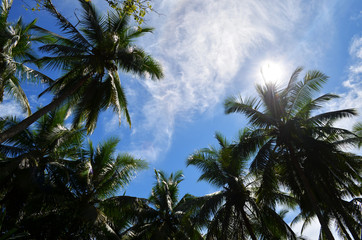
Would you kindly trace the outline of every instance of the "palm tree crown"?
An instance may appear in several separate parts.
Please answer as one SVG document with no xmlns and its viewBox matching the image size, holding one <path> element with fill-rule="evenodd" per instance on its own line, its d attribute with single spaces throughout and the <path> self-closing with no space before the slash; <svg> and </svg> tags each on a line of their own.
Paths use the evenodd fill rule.
<svg viewBox="0 0 362 240">
<path fill-rule="evenodd" d="M 249 133 L 246 129 L 240 136 L 240 144 L 230 144 L 220 133 L 215 134 L 221 148 L 216 148 L 212 147 L 203 149 L 190 156 L 187 162 L 188 165 L 193 165 L 199 168 L 203 172 L 198 180 L 204 180 L 223 189 L 218 192 L 207 195 L 198 199 L 200 206 L 199 218 L 203 219 L 213 215 L 213 219 L 209 225 L 206 239 L 246 239 L 250 238 L 255 240 L 259 234 L 261 238 L 276 239 L 282 239 L 288 237 L 288 239 L 295 239 L 294 233 L 278 214 L 274 211 L 273 206 L 263 205 L 258 204 L 251 187 L 246 184 L 247 177 L 245 171 L 248 159 L 255 149 L 253 139 L 249 137 Z"/>
<path fill-rule="evenodd" d="M 63 108 L 58 111 L 49 113 L 38 120 L 34 129 L 28 129 L 9 139 L 0 147 L 0 166 L 2 170 L 0 174 L 0 187 L 1 196 L 0 201 L 2 212 L 6 213 L 3 219 L 2 230 L 11 232 L 26 231 L 39 238 L 51 237 L 54 232 L 51 230 L 59 231 L 60 228 L 51 227 L 51 223 L 60 227 L 54 220 L 49 219 L 49 216 L 57 212 L 57 206 L 62 205 L 70 195 L 64 182 L 69 180 L 68 168 L 74 163 L 74 159 L 83 140 L 85 129 L 80 127 L 69 129 L 65 126 L 65 117 L 67 114 L 67 109 Z M 0 122 L 3 127 L 6 128 L 17 124 L 16 119 L 7 118 Z"/>
<path fill-rule="evenodd" d="M 101 16 L 89 1 L 80 0 L 82 8 L 82 18 L 76 28 L 61 15 L 48 0 L 47 8 L 58 20 L 66 35 L 65 37 L 58 37 L 56 43 L 42 46 L 39 50 L 52 55 L 41 58 L 38 62 L 44 64 L 48 67 L 53 68 L 58 68 L 66 70 L 66 74 L 49 87 L 48 90 L 54 91 L 57 95 L 61 95 L 70 88 L 73 88 L 81 83 L 79 89 L 70 101 L 74 107 L 75 116 L 73 122 L 77 122 L 84 116 L 86 120 L 86 126 L 90 132 L 94 129 L 96 120 L 100 110 L 105 109 L 112 106 L 119 115 L 124 114 L 128 123 L 131 124 L 131 122 L 127 108 L 127 103 L 118 72 L 118 70 L 143 76 L 151 77 L 153 79 L 159 79 L 163 76 L 160 65 L 148 55 L 140 48 L 133 44 L 134 41 L 145 33 L 152 31 L 152 28 L 133 28 L 129 26 L 129 17 L 127 14 L 115 13 L 111 11 L 105 16 Z"/>
<path fill-rule="evenodd" d="M 127 226 L 119 220 L 122 206 L 117 205 L 117 202 L 130 198 L 125 196 L 114 196 L 132 180 L 136 171 L 147 167 L 146 163 L 127 154 L 115 154 L 115 150 L 119 141 L 112 138 L 96 147 L 90 142 L 88 148 L 82 147 L 85 129 L 80 127 L 68 129 L 64 126 L 64 121 L 67 111 L 65 107 L 59 111 L 50 113 L 44 116 L 38 121 L 36 130 L 27 130 L 9 140 L 0 147 L 0 165 L 2 169 L 0 176 L 1 209 L 4 214 L 1 231 L 7 233 L 12 234 L 23 231 L 38 239 L 88 239 L 95 237 L 102 239 L 120 239 L 118 229 Z M 13 120 L 8 120 L 4 125 L 15 124 Z"/>
<path fill-rule="evenodd" d="M 82 18 L 76 26 L 71 23 L 62 15 L 58 12 L 50 0 L 46 0 L 45 6 L 52 15 L 56 17 L 61 28 L 64 33 L 64 37 L 39 27 L 35 28 L 47 36 L 51 36 L 56 40 L 39 48 L 48 55 L 34 62 L 52 69 L 59 69 L 64 71 L 64 75 L 51 84 L 44 92 L 53 91 L 55 96 L 51 103 L 42 108 L 13 128 L 9 129 L 5 132 L 0 133 L 0 142 L 22 131 L 46 113 L 67 102 L 73 111 L 73 121 L 75 125 L 84 119 L 88 133 L 94 130 L 100 112 L 110 107 L 117 113 L 120 119 L 123 114 L 130 125 L 131 122 L 127 106 L 127 102 L 118 72 L 119 70 L 153 79 L 159 79 L 163 77 L 161 66 L 149 55 L 132 43 L 145 33 L 152 32 L 152 28 L 133 28 L 129 26 L 129 15 L 109 11 L 104 17 L 100 15 L 89 1 L 79 0 L 82 7 Z"/>
<path fill-rule="evenodd" d="M 3 100 L 4 96 L 4 92 L 7 92 L 10 96 L 15 98 L 29 115 L 32 113 L 26 96 L 19 83 L 24 79 L 33 80 L 31 81 L 41 80 L 45 82 L 51 81 L 51 79 L 37 71 L 28 67 L 24 63 L 25 61 L 34 60 L 37 58 L 31 46 L 31 42 L 46 42 L 48 38 L 47 36 L 42 36 L 42 37 L 35 35 L 34 31 L 36 20 L 34 20 L 28 24 L 24 24 L 21 17 L 14 23 L 7 22 L 13 0 L 2 0 L 0 8 L 0 104 Z M 18 78 L 19 74 L 21 78 Z"/>
<path fill-rule="evenodd" d="M 241 97 L 230 97 L 225 102 L 225 113 L 240 112 L 247 116 L 250 123 L 254 128 L 254 136 L 262 143 L 258 153 L 251 164 L 252 171 L 263 175 L 263 184 L 265 191 L 275 189 L 278 184 L 271 186 L 271 179 L 278 180 L 280 184 L 289 188 L 292 193 L 300 199 L 300 208 L 317 215 L 322 226 L 322 230 L 328 239 L 334 239 L 328 227 L 329 219 L 333 216 L 345 216 L 345 222 L 351 223 L 352 220 L 347 220 L 348 215 L 345 208 L 341 205 L 342 197 L 360 195 L 362 191 L 357 188 L 356 183 L 361 182 L 359 174 L 361 170 L 360 158 L 351 154 L 343 152 L 341 147 L 348 145 L 356 146 L 358 139 L 351 131 L 333 127 L 334 122 L 340 119 L 356 115 L 356 111 L 352 109 L 345 109 L 312 115 L 313 111 L 321 109 L 321 104 L 339 97 L 333 94 L 326 94 L 313 99 L 313 93 L 319 91 L 329 77 L 318 71 L 308 71 L 301 82 L 297 80 L 303 68 L 297 68 L 292 75 L 286 87 L 281 89 L 272 83 L 256 87 L 260 98 L 250 98 L 245 100 Z M 348 224 L 350 231 L 355 232 L 352 228 L 353 224 Z M 336 193 L 342 189 L 344 193 Z"/>
<path fill-rule="evenodd" d="M 156 183 L 152 189 L 152 193 L 148 200 L 143 200 L 143 204 L 139 205 L 137 210 L 134 215 L 133 220 L 133 225 L 124 234 L 131 239 L 161 239 L 170 240 L 193 239 L 202 239 L 199 226 L 194 222 L 192 208 L 192 206 L 188 203 L 195 198 L 188 194 L 187 194 L 179 201 L 179 184 L 183 179 L 182 171 L 178 171 L 167 176 L 164 172 L 155 170 L 156 179 Z"/>
</svg>

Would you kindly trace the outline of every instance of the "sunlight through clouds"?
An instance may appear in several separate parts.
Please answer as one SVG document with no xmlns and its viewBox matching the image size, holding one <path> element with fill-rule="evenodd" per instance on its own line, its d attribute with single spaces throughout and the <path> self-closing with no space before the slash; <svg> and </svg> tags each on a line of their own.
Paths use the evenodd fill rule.
<svg viewBox="0 0 362 240">
<path fill-rule="evenodd" d="M 165 79 L 159 82 L 146 81 L 143 85 L 150 95 L 142 110 L 144 116 L 136 120 L 134 141 L 139 141 L 135 146 L 142 145 L 142 136 L 146 133 L 152 135 L 154 146 L 159 146 L 160 151 L 166 152 L 171 143 L 176 119 L 183 121 L 190 121 L 196 116 L 211 110 L 224 99 L 230 91 L 235 91 L 234 82 L 238 81 L 245 88 L 253 88 L 255 82 L 236 79 L 245 62 L 249 59 L 264 56 L 258 51 L 266 45 L 276 44 L 284 34 L 289 39 L 289 33 L 295 31 L 302 20 L 302 7 L 300 1 L 228 1 L 224 0 L 200 1 L 182 0 L 184 1 L 162 1 L 158 12 L 167 12 L 167 15 L 157 15 L 148 23 L 156 27 L 156 33 L 151 38 L 157 42 L 150 47 L 153 56 L 161 61 L 165 71 Z M 158 154 L 153 151 L 145 150 L 145 158 L 151 160 Z"/>
<path fill-rule="evenodd" d="M 160 15 L 154 14 L 148 24 L 155 27 L 155 33 L 151 36 L 146 35 L 143 43 L 154 43 L 145 48 L 164 66 L 165 78 L 161 81 L 139 81 L 147 93 L 141 94 L 142 100 L 131 96 L 130 103 L 137 101 L 137 105 L 144 108 L 131 110 L 137 118 L 133 118 L 133 130 L 132 143 L 139 155 L 151 161 L 157 160 L 161 152 L 166 153 L 171 145 L 176 120 L 180 123 L 194 120 L 200 114 L 213 110 L 216 105 L 221 103 L 227 95 L 239 93 L 241 91 L 249 96 L 254 93 L 254 84 L 261 79 L 260 73 L 261 63 L 267 59 L 279 64 L 288 77 L 297 66 L 318 61 L 319 53 L 329 44 L 319 44 L 323 41 L 327 41 L 330 36 L 325 34 L 327 26 L 333 25 L 333 10 L 326 9 L 327 5 L 334 7 L 336 1 L 309 4 L 304 4 L 300 1 L 228 1 L 224 0 L 202 1 L 183 0 L 179 1 L 168 1 L 164 0 L 156 8 Z M 143 145 L 145 137 L 153 139 L 152 149 L 146 149 L 139 151 L 138 146 Z"/>
<path fill-rule="evenodd" d="M 261 63 L 260 73 L 265 83 L 276 83 L 280 84 L 285 82 L 288 78 L 287 74 L 287 70 L 285 66 L 282 62 L 279 62 L 267 60 Z"/>
</svg>

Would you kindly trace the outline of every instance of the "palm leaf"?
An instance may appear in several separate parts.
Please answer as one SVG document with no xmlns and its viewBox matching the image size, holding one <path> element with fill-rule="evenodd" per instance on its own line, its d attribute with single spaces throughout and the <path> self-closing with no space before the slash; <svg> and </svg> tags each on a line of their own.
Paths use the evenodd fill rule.
<svg viewBox="0 0 362 240">
<path fill-rule="evenodd" d="M 325 113 L 319 114 L 308 119 L 308 122 L 317 125 L 323 125 L 327 123 L 330 125 L 332 125 L 335 121 L 348 117 L 352 117 L 357 115 L 357 113 L 355 109 L 345 109 L 343 110 L 333 111 Z"/>
<path fill-rule="evenodd" d="M 319 91 L 324 83 L 327 81 L 328 77 L 324 74 L 318 71 L 314 70 L 315 71 L 308 71 L 305 76 L 303 80 L 303 82 L 300 82 L 296 83 L 294 87 L 290 90 L 290 94 L 288 94 L 288 116 L 291 116 L 301 108 L 303 107 L 306 102 L 307 101 L 313 96 L 311 95 L 313 91 Z"/>
<path fill-rule="evenodd" d="M 77 29 L 74 25 L 69 22 L 62 14 L 57 11 L 53 4 L 51 0 L 46 0 L 44 3 L 44 7 L 57 19 L 60 26 L 62 30 L 63 31 L 68 35 L 70 35 L 71 39 L 75 42 L 80 45 L 86 46 L 90 46 L 90 44 Z M 78 0 L 82 3 L 84 1 L 82 0 Z"/>
<path fill-rule="evenodd" d="M 275 124 L 275 120 L 271 117 L 257 110 L 260 106 L 260 102 L 255 98 L 246 99 L 245 102 L 240 96 L 239 98 L 235 97 L 230 97 L 225 100 L 224 105 L 225 109 L 225 113 L 227 114 L 235 112 L 239 112 L 245 114 L 249 120 L 250 121 L 248 122 L 257 127 L 261 127 L 261 128 Z"/>
</svg>

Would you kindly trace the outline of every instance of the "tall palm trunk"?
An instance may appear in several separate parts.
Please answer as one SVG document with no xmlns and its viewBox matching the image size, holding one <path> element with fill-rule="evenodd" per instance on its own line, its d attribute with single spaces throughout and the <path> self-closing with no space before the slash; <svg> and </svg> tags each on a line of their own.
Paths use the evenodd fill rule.
<svg viewBox="0 0 362 240">
<path fill-rule="evenodd" d="M 38 120 L 42 116 L 60 106 L 67 98 L 73 94 L 85 83 L 88 78 L 88 74 L 87 76 L 85 76 L 79 81 L 71 88 L 67 89 L 63 94 L 56 98 L 50 103 L 37 111 L 30 116 L 26 118 L 16 125 L 12 127 L 11 127 L 5 131 L 0 133 L 0 144 L 4 142 L 6 140 L 14 136 L 23 131 L 32 124 Z"/>
<path fill-rule="evenodd" d="M 320 211 L 320 208 L 319 208 L 317 199 L 312 189 L 309 181 L 299 163 L 295 155 L 295 154 L 294 150 L 290 144 L 288 144 L 289 151 L 290 153 L 291 161 L 295 169 L 298 176 L 302 181 L 303 186 L 306 191 L 307 194 L 313 209 L 317 216 L 322 228 L 322 231 L 326 234 L 326 238 L 329 240 L 334 240 L 333 234 L 331 232 L 329 228 L 328 224 L 326 220 Z"/>
</svg>

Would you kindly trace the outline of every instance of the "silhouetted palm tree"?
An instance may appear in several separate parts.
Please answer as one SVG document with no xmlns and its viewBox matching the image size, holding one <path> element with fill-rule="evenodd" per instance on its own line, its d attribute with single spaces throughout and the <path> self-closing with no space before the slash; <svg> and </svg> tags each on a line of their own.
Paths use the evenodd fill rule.
<svg viewBox="0 0 362 240">
<path fill-rule="evenodd" d="M 167 176 L 164 172 L 155 170 L 156 178 L 156 183 L 152 189 L 152 193 L 148 200 L 143 200 L 143 204 L 138 204 L 137 211 L 133 211 L 133 225 L 124 232 L 124 236 L 127 236 L 126 239 L 151 239 L 170 240 L 193 239 L 203 239 L 198 225 L 193 222 L 193 217 L 192 206 L 188 205 L 189 200 L 194 199 L 191 195 L 186 194 L 180 201 L 179 198 L 179 183 L 183 180 L 183 176 L 181 170 L 169 176 Z"/>
<path fill-rule="evenodd" d="M 128 154 L 119 154 L 115 157 L 115 150 L 119 140 L 111 138 L 95 148 L 90 141 L 88 150 L 83 150 L 80 155 L 79 163 L 74 167 L 70 168 L 70 177 L 67 186 L 73 197 L 73 200 L 68 202 L 63 206 L 62 211 L 66 219 L 70 219 L 70 221 L 66 226 L 63 236 L 69 238 L 88 239 L 95 237 L 98 239 L 120 239 L 118 229 L 126 226 L 117 226 L 123 216 L 121 210 L 123 206 L 115 205 L 120 202 L 126 200 L 130 197 L 124 196 L 114 196 L 120 191 L 132 180 L 135 173 L 139 170 L 144 169 L 147 165 L 144 161 L 134 158 Z"/>
<path fill-rule="evenodd" d="M 45 232 L 50 229 L 45 228 L 45 224 L 39 227 L 34 221 L 41 218 L 45 219 L 47 214 L 52 212 L 58 205 L 63 203 L 70 195 L 66 187 L 63 183 L 69 180 L 69 175 L 67 170 L 68 166 L 73 164 L 74 157 L 78 154 L 78 150 L 81 145 L 85 129 L 78 127 L 68 129 L 65 125 L 64 119 L 67 114 L 67 110 L 63 108 L 58 111 L 49 113 L 39 119 L 34 129 L 28 129 L 9 139 L 2 145 L 0 145 L 0 187 L 1 197 L 0 203 L 2 211 L 4 215 L 2 227 L 2 231 L 7 232 L 17 229 L 14 234 L 18 231 L 26 231 L 28 226 L 32 233 L 38 231 Z M 17 124 L 16 119 L 7 118 L 1 121 L 2 127 L 7 128 Z"/>
<path fill-rule="evenodd" d="M 302 210 L 317 215 L 323 231 L 327 239 L 334 239 L 327 224 L 331 218 L 330 214 L 342 216 L 347 221 L 348 214 L 341 204 L 342 199 L 361 195 L 361 189 L 357 187 L 361 182 L 360 174 L 361 170 L 360 157 L 343 152 L 341 147 L 347 145 L 355 146 L 358 142 L 356 136 L 351 132 L 344 129 L 334 127 L 333 123 L 337 120 L 356 115 L 356 111 L 352 109 L 340 110 L 312 115 L 313 112 L 321 108 L 321 104 L 339 96 L 332 94 L 325 94 L 313 100 L 313 93 L 319 90 L 328 77 L 319 71 L 308 71 L 304 77 L 303 81 L 298 81 L 298 77 L 303 68 L 297 68 L 291 77 L 286 87 L 281 89 L 277 88 L 275 83 L 270 83 L 263 86 L 257 85 L 258 98 L 243 99 L 242 97 L 230 97 L 225 102 L 225 113 L 239 112 L 245 114 L 254 128 L 254 137 L 259 137 L 260 142 L 265 141 L 251 165 L 251 170 L 263 175 L 262 185 L 266 193 L 280 184 L 286 187 L 299 199 L 299 203 Z M 351 233 L 355 236 L 355 230 L 350 228 Z M 274 184 L 276 180 L 278 184 Z"/>
<path fill-rule="evenodd" d="M 24 231 L 34 238 L 45 239 L 89 239 L 93 237 L 112 239 L 119 239 L 118 232 L 113 230 L 127 225 L 117 226 L 113 223 L 121 223 L 117 219 L 122 218 L 120 209 L 124 206 L 115 205 L 115 199 L 119 201 L 130 198 L 126 196 L 115 197 L 116 193 L 126 186 L 131 180 L 135 171 L 146 167 L 146 163 L 127 154 L 115 154 L 118 139 L 110 139 L 95 148 L 90 141 L 88 149 L 83 147 L 84 128 L 78 127 L 69 129 L 64 126 L 68 108 L 64 107 L 58 111 L 49 113 L 40 118 L 34 130 L 28 129 L 9 139 L 0 148 L 0 166 L 2 170 L 0 174 L 0 205 L 5 219 L 2 224 L 1 231 L 13 236 Z M 2 126 L 6 128 L 17 123 L 12 119 L 0 122 Z M 120 208 L 115 210 L 115 206 Z"/>
<path fill-rule="evenodd" d="M 198 199 L 200 211 L 198 215 L 201 220 L 212 216 L 212 219 L 208 226 L 208 231 L 206 239 L 266 239 L 297 239 L 291 229 L 275 211 L 273 207 L 265 204 L 259 204 L 253 192 L 254 188 L 247 183 L 247 177 L 245 171 L 249 157 L 254 153 L 255 147 L 255 142 L 249 142 L 249 133 L 246 131 L 240 135 L 241 144 L 237 145 L 229 143 L 221 134 L 217 133 L 216 135 L 220 148 L 209 147 L 201 150 L 190 156 L 187 162 L 188 165 L 193 165 L 200 169 L 202 173 L 199 180 L 204 180 L 223 190 L 205 196 Z M 288 196 L 280 194 L 279 201 L 282 197 L 288 200 Z"/>
</svg>

